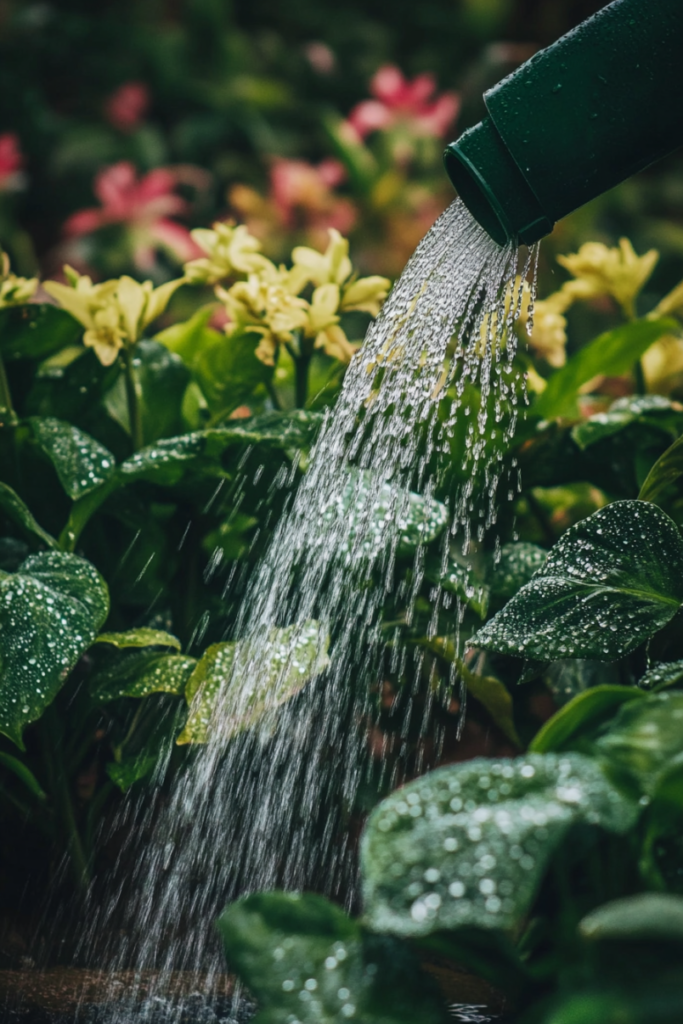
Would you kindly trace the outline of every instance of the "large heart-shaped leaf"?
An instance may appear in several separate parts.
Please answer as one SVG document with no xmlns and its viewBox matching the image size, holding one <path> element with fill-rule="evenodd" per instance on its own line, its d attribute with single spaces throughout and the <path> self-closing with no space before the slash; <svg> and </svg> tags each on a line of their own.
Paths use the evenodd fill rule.
<svg viewBox="0 0 683 1024">
<path fill-rule="evenodd" d="M 94 490 L 107 481 L 115 473 L 115 459 L 111 452 L 94 439 L 69 423 L 50 417 L 32 417 L 29 421 L 34 436 L 40 446 L 52 462 L 62 485 L 70 498 L 75 500 Z"/>
<path fill-rule="evenodd" d="M 25 726 L 40 717 L 60 689 L 68 672 L 93 641 L 108 612 L 108 593 L 105 583 L 91 564 L 73 555 L 54 551 L 30 556 L 16 574 L 0 576 L 0 731 L 23 749 L 22 734 Z"/>
<path fill-rule="evenodd" d="M 328 666 L 329 633 L 315 619 L 305 623 L 272 630 L 262 638 L 255 638 L 237 643 L 221 643 L 209 647 L 187 684 L 186 697 L 191 710 L 185 728 L 177 740 L 178 744 L 207 742 L 213 726 L 225 740 L 256 725 L 269 713 L 286 702 Z M 216 722 L 218 698 L 222 695 L 225 701 L 224 714 Z"/>
<path fill-rule="evenodd" d="M 433 1024 L 449 1019 L 432 983 L 422 972 L 406 944 L 368 934 L 339 908 L 319 895 L 272 892 L 252 895 L 226 908 L 218 922 L 228 961 L 256 999 L 260 1008 L 253 1024 L 346 1024 L 350 1020 L 371 1024 Z"/>
<path fill-rule="evenodd" d="M 609 781 L 594 759 L 572 753 L 563 755 L 529 755 L 508 761 L 480 759 L 435 770 L 392 794 L 371 814 L 362 845 L 363 890 L 367 921 L 374 930 L 413 937 L 468 926 L 491 929 L 511 929 L 528 912 L 552 854 L 574 822 L 587 822 L 620 834 L 629 830 L 637 814 L 637 803 L 624 797 Z"/>
<path fill-rule="evenodd" d="M 606 506 L 568 530 L 550 552 L 544 565 L 505 607 L 470 639 L 471 645 L 531 659 L 586 658 L 608 661 L 624 656 L 668 623 L 683 602 L 683 539 L 673 522 L 656 506 L 638 501 L 622 501 Z"/>
<path fill-rule="evenodd" d="M 533 404 L 532 413 L 544 419 L 576 415 L 576 397 L 581 385 L 600 375 L 620 375 L 629 372 L 648 348 L 663 335 L 679 329 L 676 322 L 669 319 L 639 320 L 618 327 L 597 337 L 568 360 L 566 365 L 551 376 L 545 389 Z"/>
</svg>

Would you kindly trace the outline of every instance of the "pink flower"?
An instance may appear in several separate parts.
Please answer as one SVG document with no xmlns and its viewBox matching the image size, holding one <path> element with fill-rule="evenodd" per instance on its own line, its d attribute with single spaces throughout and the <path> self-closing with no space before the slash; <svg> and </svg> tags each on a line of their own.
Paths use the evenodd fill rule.
<svg viewBox="0 0 683 1024">
<path fill-rule="evenodd" d="M 122 224 L 128 228 L 132 242 L 136 266 L 145 271 L 153 270 L 155 249 L 164 248 L 181 263 L 201 255 L 187 228 L 169 218 L 186 215 L 189 211 L 189 203 L 173 191 L 181 180 L 199 187 L 206 187 L 207 174 L 195 167 L 157 168 L 138 178 L 136 170 L 131 162 L 122 161 L 101 170 L 96 177 L 93 188 L 101 206 L 77 211 L 64 224 L 64 233 L 70 237 L 87 235 L 107 225 Z"/>
<path fill-rule="evenodd" d="M 104 108 L 105 117 L 114 127 L 123 132 L 129 132 L 135 130 L 142 123 L 150 105 L 150 95 L 147 86 L 141 82 L 131 81 L 122 84 L 116 91 L 109 96 L 105 103 Z"/>
<path fill-rule="evenodd" d="M 363 101 L 353 108 L 346 123 L 351 126 L 358 138 L 362 139 L 373 131 L 385 131 L 399 125 L 405 125 L 414 135 L 440 137 L 445 135 L 458 114 L 460 103 L 458 95 L 452 92 L 445 92 L 435 97 L 436 82 L 432 74 L 426 73 L 417 76 L 411 81 L 405 78 L 399 68 L 389 65 L 379 69 L 371 80 L 370 91 L 375 98 Z"/>
<path fill-rule="evenodd" d="M 23 185 L 23 176 L 21 172 L 24 163 L 24 159 L 20 147 L 18 136 L 14 133 L 9 132 L 0 135 L 0 192 L 19 190 Z"/>
<path fill-rule="evenodd" d="M 326 227 L 334 227 L 345 235 L 355 221 L 355 209 L 349 201 L 332 194 L 332 190 L 344 181 L 346 173 L 342 164 L 332 159 L 326 159 L 316 166 L 303 161 L 279 158 L 273 163 L 271 171 L 271 197 L 285 226 L 293 228 L 302 215 L 307 222 L 324 221 Z"/>
</svg>

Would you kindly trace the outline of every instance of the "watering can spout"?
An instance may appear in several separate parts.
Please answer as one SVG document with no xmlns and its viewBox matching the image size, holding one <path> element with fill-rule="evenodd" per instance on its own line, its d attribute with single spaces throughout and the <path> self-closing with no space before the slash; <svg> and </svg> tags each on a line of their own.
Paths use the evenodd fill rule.
<svg viewBox="0 0 683 1024">
<path fill-rule="evenodd" d="M 468 209 L 496 242 L 531 244 L 550 232 L 557 220 L 683 144 L 683 0 L 615 0 L 552 45 L 537 54 L 485 94 L 488 116 L 445 149 L 446 171 Z"/>
</svg>

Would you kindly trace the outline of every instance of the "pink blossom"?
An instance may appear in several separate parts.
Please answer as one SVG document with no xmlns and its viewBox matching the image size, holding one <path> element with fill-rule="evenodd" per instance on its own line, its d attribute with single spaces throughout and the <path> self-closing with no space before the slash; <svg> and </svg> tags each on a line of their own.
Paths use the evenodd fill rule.
<svg viewBox="0 0 683 1024">
<path fill-rule="evenodd" d="M 9 132 L 0 135 L 0 192 L 7 191 L 14 191 L 22 187 L 23 179 L 21 172 L 24 162 L 18 137 L 15 133 Z"/>
<path fill-rule="evenodd" d="M 280 158 L 273 162 L 271 173 L 271 197 L 284 224 L 289 228 L 294 228 L 301 214 L 310 226 L 316 226 L 333 227 L 345 234 L 353 225 L 356 215 L 355 207 L 349 200 L 331 194 L 331 190 L 343 182 L 346 173 L 342 163 L 332 159 L 324 160 L 316 166 L 303 161 Z"/>
<path fill-rule="evenodd" d="M 399 125 L 405 125 L 414 135 L 441 137 L 445 135 L 457 116 L 460 105 L 459 96 L 453 92 L 445 92 L 435 97 L 436 81 L 430 73 L 423 73 L 410 80 L 406 79 L 398 67 L 388 65 L 379 69 L 370 82 L 370 92 L 374 98 L 363 101 L 353 108 L 347 122 L 355 132 L 357 138 L 363 139 L 372 131 L 385 131 Z"/>
<path fill-rule="evenodd" d="M 187 228 L 169 218 L 186 215 L 189 211 L 189 203 L 173 191 L 181 181 L 198 186 L 206 183 L 207 174 L 195 167 L 157 168 L 139 177 L 133 163 L 122 161 L 102 169 L 95 178 L 93 190 L 101 206 L 77 211 L 64 223 L 64 233 L 71 237 L 85 235 L 112 224 L 122 224 L 128 228 L 133 242 L 134 260 L 139 269 L 150 270 L 154 267 L 154 251 L 160 247 L 167 250 L 181 263 L 201 255 Z"/>
<path fill-rule="evenodd" d="M 130 81 L 124 83 L 113 93 L 107 99 L 104 106 L 105 117 L 114 127 L 124 132 L 134 131 L 142 123 L 150 105 L 150 95 L 147 87 L 143 82 Z"/>
</svg>

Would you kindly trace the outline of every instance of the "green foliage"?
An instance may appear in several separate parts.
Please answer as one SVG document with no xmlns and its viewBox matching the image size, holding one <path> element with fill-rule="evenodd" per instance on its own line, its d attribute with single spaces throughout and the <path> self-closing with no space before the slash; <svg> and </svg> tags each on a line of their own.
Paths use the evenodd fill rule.
<svg viewBox="0 0 683 1024">
<path fill-rule="evenodd" d="M 369 935 L 343 911 L 320 896 L 269 893 L 250 896 L 230 906 L 217 923 L 229 960 L 260 1004 L 256 1024 L 287 1024 L 295 1019 L 303 1024 L 340 1024 L 353 1018 L 372 1024 L 411 1024 L 418 1019 L 426 1024 L 436 1024 L 447 1019 L 433 986 L 420 971 L 416 961 L 406 948 L 394 940 Z"/>
<path fill-rule="evenodd" d="M 31 555 L 15 574 L 0 575 L 0 615 L 3 621 L 0 636 L 0 664 L 2 671 L 0 686 L 0 731 L 24 750 L 22 736 L 25 726 L 38 718 L 58 693 L 68 672 L 93 641 L 106 617 L 109 603 L 106 585 L 94 567 L 80 558 L 59 552 Z"/>
</svg>

